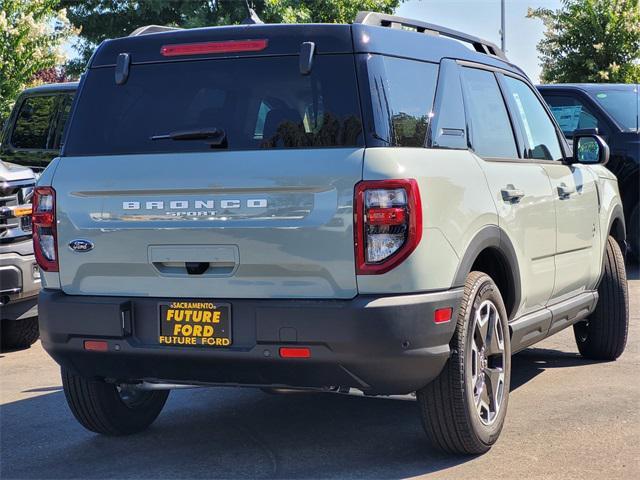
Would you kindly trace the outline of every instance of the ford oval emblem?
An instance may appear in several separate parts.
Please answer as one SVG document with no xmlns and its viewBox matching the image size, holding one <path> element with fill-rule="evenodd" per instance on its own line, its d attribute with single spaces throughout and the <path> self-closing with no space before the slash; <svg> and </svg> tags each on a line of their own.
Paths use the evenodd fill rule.
<svg viewBox="0 0 640 480">
<path fill-rule="evenodd" d="M 90 251 L 94 248 L 94 244 L 91 241 L 82 239 L 78 239 L 70 241 L 69 245 L 72 251 L 79 252 L 86 252 Z"/>
</svg>

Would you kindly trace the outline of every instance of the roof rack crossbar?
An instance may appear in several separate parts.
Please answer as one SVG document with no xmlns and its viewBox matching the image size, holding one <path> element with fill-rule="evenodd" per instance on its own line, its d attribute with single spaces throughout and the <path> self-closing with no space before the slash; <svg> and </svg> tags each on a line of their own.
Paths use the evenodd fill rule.
<svg viewBox="0 0 640 480">
<path fill-rule="evenodd" d="M 477 52 L 497 57 L 508 62 L 506 55 L 498 46 L 493 43 L 465 33 L 444 27 L 420 21 L 392 15 L 367 11 L 360 11 L 357 15 L 354 23 L 368 25 L 402 29 L 403 28 L 413 29 L 417 32 L 433 35 L 439 35 L 455 39 L 472 45 Z"/>
<path fill-rule="evenodd" d="M 147 25 L 138 28 L 132 32 L 127 36 L 134 37 L 149 34 L 165 32 L 167 31 L 182 30 L 182 28 L 176 27 L 165 26 L 157 25 Z"/>
</svg>

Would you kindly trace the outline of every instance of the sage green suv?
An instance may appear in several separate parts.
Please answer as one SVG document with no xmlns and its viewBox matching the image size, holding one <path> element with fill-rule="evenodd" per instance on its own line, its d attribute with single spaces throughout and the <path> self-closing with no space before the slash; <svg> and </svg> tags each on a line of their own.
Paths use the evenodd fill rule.
<svg viewBox="0 0 640 480">
<path fill-rule="evenodd" d="M 136 432 L 148 427 L 159 414 L 171 389 L 186 385 L 278 387 L 383 395 L 416 393 L 421 417 L 433 444 L 449 452 L 485 453 L 499 437 L 507 412 L 512 354 L 572 325 L 580 352 L 586 357 L 614 361 L 625 349 L 628 319 L 627 284 L 623 259 L 625 224 L 616 179 L 606 168 L 609 147 L 594 132 L 576 132 L 572 150 L 532 83 L 495 45 L 447 28 L 364 11 L 352 25 L 250 25 L 142 33 L 101 43 L 81 81 L 61 154 L 44 172 L 34 193 L 34 248 L 42 273 L 40 324 L 42 345 L 61 366 L 65 396 L 74 415 L 89 430 L 111 436 Z"/>
</svg>

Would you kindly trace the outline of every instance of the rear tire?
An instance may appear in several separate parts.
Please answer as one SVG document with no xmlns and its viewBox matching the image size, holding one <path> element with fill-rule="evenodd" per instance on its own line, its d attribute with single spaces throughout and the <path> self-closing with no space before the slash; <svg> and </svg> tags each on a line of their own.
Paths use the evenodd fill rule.
<svg viewBox="0 0 640 480">
<path fill-rule="evenodd" d="M 443 370 L 437 378 L 417 393 L 417 397 L 424 428 L 432 444 L 448 453 L 469 454 L 486 453 L 497 440 L 503 427 L 508 404 L 511 364 L 510 340 L 507 313 L 498 288 L 489 276 L 481 272 L 471 272 L 466 280 L 462 302 L 459 309 L 456 329 L 450 344 L 451 354 Z"/>
<path fill-rule="evenodd" d="M 579 322 L 574 325 L 574 333 L 578 349 L 583 357 L 598 360 L 615 360 L 622 354 L 626 346 L 629 318 L 627 280 L 623 254 L 618 244 L 614 238 L 609 235 L 605 252 L 603 277 L 598 288 L 599 299 L 595 311 L 586 321 Z"/>
<path fill-rule="evenodd" d="M 25 348 L 29 347 L 39 338 L 38 317 L 31 317 L 18 320 L 13 320 L 3 319 L 1 327 L 1 345 L 2 351 Z"/>
<path fill-rule="evenodd" d="M 144 430 L 152 424 L 160 413 L 169 394 L 169 390 L 139 391 L 130 391 L 109 383 L 89 379 L 74 374 L 63 368 L 61 372 L 64 392 L 70 409 L 80 424 L 90 431 L 111 436 L 134 434 Z"/>
</svg>

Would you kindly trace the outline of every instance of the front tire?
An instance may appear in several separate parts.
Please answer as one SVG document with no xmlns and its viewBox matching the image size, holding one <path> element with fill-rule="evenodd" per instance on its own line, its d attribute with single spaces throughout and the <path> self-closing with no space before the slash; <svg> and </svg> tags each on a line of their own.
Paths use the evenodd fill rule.
<svg viewBox="0 0 640 480">
<path fill-rule="evenodd" d="M 629 318 L 627 280 L 624 259 L 620 247 L 614 238 L 609 236 L 607 240 L 604 262 L 604 271 L 598 290 L 599 298 L 596 308 L 591 316 L 585 321 L 579 322 L 574 325 L 574 333 L 578 349 L 582 356 L 590 359 L 611 361 L 617 359 L 623 352 L 626 346 Z"/>
<path fill-rule="evenodd" d="M 509 393 L 511 362 L 510 340 L 507 313 L 498 288 L 489 276 L 481 272 L 470 272 L 465 283 L 463 299 L 459 309 L 456 329 L 450 344 L 452 354 L 437 379 L 416 393 L 424 428 L 432 444 L 448 453 L 471 454 L 481 454 L 489 450 L 499 437 L 506 415 Z"/>
<path fill-rule="evenodd" d="M 26 348 L 30 347 L 39 338 L 38 317 L 23 318 L 25 319 L 15 320 L 3 319 L 1 326 L 1 340 L 0 344 L 2 351 Z"/>
<path fill-rule="evenodd" d="M 160 413 L 169 394 L 169 390 L 137 391 L 122 388 L 114 384 L 89 379 L 74 374 L 63 368 L 61 372 L 64 392 L 70 409 L 80 424 L 90 431 L 105 435 L 113 436 L 134 434 L 144 430 L 152 424 Z"/>
</svg>

